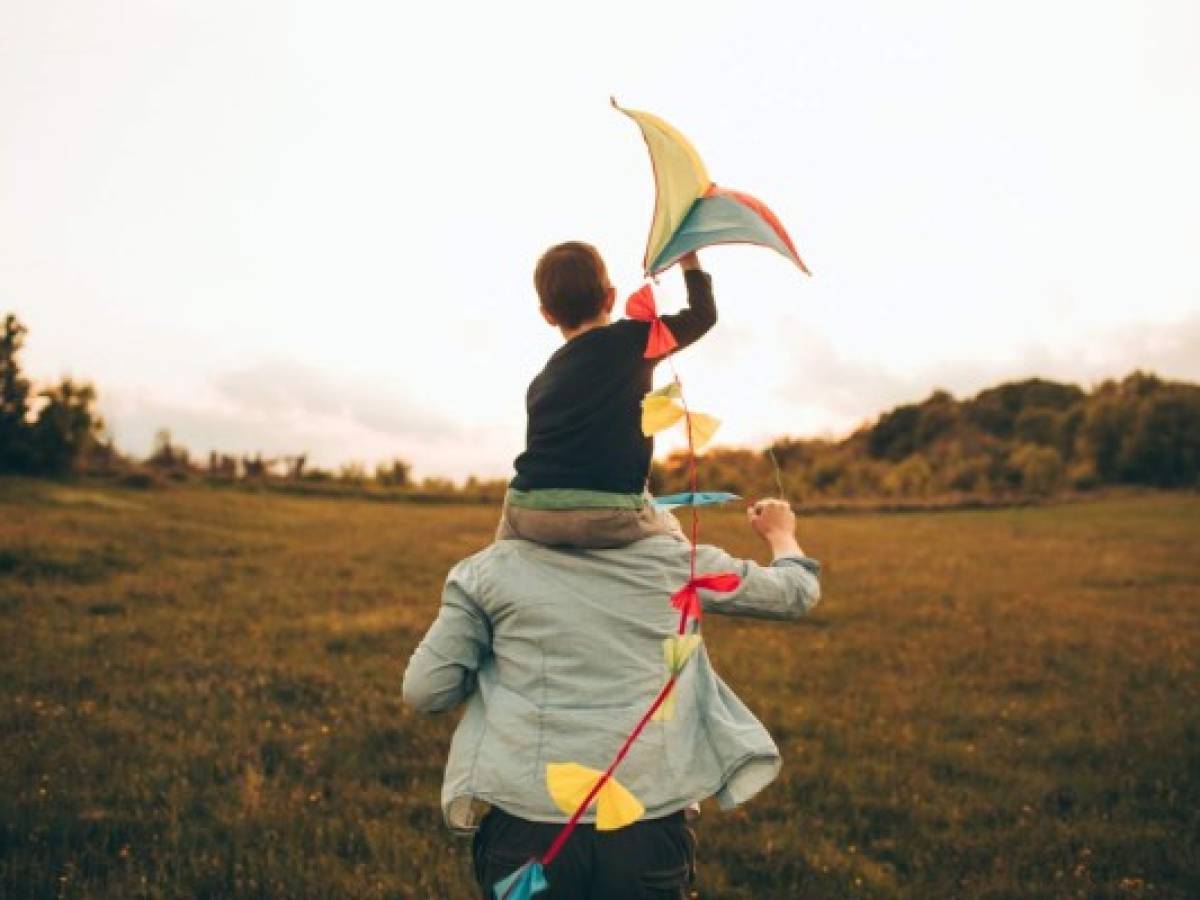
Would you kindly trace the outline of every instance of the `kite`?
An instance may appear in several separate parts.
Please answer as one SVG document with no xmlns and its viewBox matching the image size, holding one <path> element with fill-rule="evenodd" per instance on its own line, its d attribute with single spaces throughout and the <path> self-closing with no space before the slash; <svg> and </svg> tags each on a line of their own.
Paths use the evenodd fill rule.
<svg viewBox="0 0 1200 900">
<path fill-rule="evenodd" d="M 650 113 L 622 108 L 613 98 L 613 107 L 631 118 L 641 130 L 651 159 L 656 185 L 655 209 L 643 262 L 644 273 L 649 279 L 667 269 L 687 253 L 716 244 L 745 243 L 769 247 L 794 263 L 804 274 L 811 274 L 779 219 L 763 202 L 743 192 L 720 187 L 713 183 L 699 154 L 685 136 L 664 120 Z"/>
<path fill-rule="evenodd" d="M 686 418 L 689 432 L 689 441 L 695 449 L 701 449 L 710 441 L 720 424 L 720 420 L 703 413 L 689 412 L 683 402 L 682 387 L 676 379 L 664 387 L 650 392 L 642 399 L 642 432 L 648 437 L 658 433 Z"/>
<path fill-rule="evenodd" d="M 688 441 L 690 491 L 654 499 L 656 508 L 691 507 L 689 579 L 668 600 L 679 613 L 677 632 L 663 640 L 664 684 L 603 772 L 572 762 L 549 763 L 544 780 L 550 798 L 569 818 L 545 852 L 492 886 L 495 900 L 528 900 L 549 887 L 546 871 L 589 809 L 595 807 L 595 828 L 599 831 L 620 829 L 637 821 L 645 812 L 643 804 L 613 775 L 649 722 L 671 722 L 676 708 L 675 688 L 687 664 L 704 641 L 698 630 L 702 609 L 699 591 L 733 592 L 742 585 L 737 572 L 697 573 L 698 507 L 738 499 L 734 493 L 698 490 L 696 452 L 710 441 L 720 422 L 715 417 L 689 410 L 677 373 L 667 386 L 647 393 L 642 402 L 642 429 L 647 438 L 683 421 Z M 773 248 L 810 274 L 780 222 L 764 204 L 748 195 L 713 185 L 696 151 L 683 135 L 654 114 L 622 109 L 613 100 L 613 106 L 630 117 L 640 126 L 650 154 L 656 181 L 656 206 L 644 262 L 646 278 L 652 278 L 695 249 L 721 243 L 751 243 Z M 645 359 L 668 358 L 679 343 L 658 314 L 651 284 L 647 282 L 627 300 L 626 309 L 629 318 L 649 323 Z"/>
<path fill-rule="evenodd" d="M 739 495 L 727 492 L 685 492 L 653 498 L 653 504 L 657 507 L 663 509 L 671 509 L 682 506 L 703 506 L 724 503 L 735 499 L 739 499 Z"/>
</svg>

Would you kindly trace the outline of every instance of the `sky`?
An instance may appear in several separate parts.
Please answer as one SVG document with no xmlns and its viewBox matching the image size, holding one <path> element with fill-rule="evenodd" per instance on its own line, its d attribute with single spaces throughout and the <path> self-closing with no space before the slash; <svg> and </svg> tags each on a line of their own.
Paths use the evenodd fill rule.
<svg viewBox="0 0 1200 900">
<path fill-rule="evenodd" d="M 841 436 L 886 409 L 943 388 L 963 397 L 1005 379 L 1044 376 L 1088 385 L 1138 369 L 1200 381 L 1200 6 L 1192 0 L 782 3 L 428 4 L 367 3 L 6 0 L 0 15 L 0 305 L 29 326 L 23 366 L 40 383 L 71 375 L 97 384 L 101 410 L 120 449 L 144 455 L 160 427 L 201 457 L 211 451 L 307 454 L 319 465 L 407 458 L 417 475 L 506 476 L 523 443 L 525 387 L 562 340 L 538 315 L 531 271 L 541 250 L 564 239 L 587 239 L 602 251 L 621 297 L 636 289 L 653 205 L 653 175 L 637 128 L 608 101 L 661 114 L 691 138 L 717 183 L 756 194 L 781 217 L 814 275 L 809 279 L 765 248 L 719 247 L 702 252 L 721 312 L 717 328 L 676 360 L 692 406 L 724 419 L 718 442 L 760 445 L 775 436 Z M 670 270 L 658 288 L 664 312 L 683 302 L 682 278 Z"/>
</svg>

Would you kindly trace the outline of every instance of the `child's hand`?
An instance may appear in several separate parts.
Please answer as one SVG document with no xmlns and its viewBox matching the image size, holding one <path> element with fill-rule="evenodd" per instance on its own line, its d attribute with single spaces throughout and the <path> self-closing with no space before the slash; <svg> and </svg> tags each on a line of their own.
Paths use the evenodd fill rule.
<svg viewBox="0 0 1200 900">
<path fill-rule="evenodd" d="M 788 503 L 778 499 L 762 499 L 751 505 L 746 511 L 750 525 L 771 547 L 776 557 L 784 555 L 803 555 L 795 537 L 796 517 Z"/>
<path fill-rule="evenodd" d="M 764 499 L 756 502 L 747 509 L 748 518 L 753 528 L 765 539 L 769 539 L 771 535 L 780 533 L 789 534 L 794 534 L 796 519 L 788 503 L 778 499 Z"/>
<path fill-rule="evenodd" d="M 682 256 L 679 260 L 679 265 L 684 271 L 693 270 L 699 270 L 701 267 L 697 254 L 693 251 Z"/>
</svg>

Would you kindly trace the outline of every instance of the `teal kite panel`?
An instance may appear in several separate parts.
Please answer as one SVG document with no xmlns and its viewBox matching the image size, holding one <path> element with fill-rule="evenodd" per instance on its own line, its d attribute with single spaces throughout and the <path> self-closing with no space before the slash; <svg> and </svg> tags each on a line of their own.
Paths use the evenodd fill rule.
<svg viewBox="0 0 1200 900">
<path fill-rule="evenodd" d="M 657 498 L 653 501 L 656 507 L 668 509 L 683 506 L 702 506 L 722 503 L 739 498 L 736 494 L 725 492 L 685 492 Z"/>
<path fill-rule="evenodd" d="M 493 892 L 496 900 L 526 900 L 548 888 L 548 883 L 544 873 L 543 866 L 535 860 L 531 860 L 510 875 L 494 885 Z"/>
<path fill-rule="evenodd" d="M 729 197 L 720 194 L 698 198 L 678 229 L 650 266 L 650 274 L 656 274 L 667 269 L 685 254 L 714 244 L 741 243 L 757 244 L 771 248 L 793 262 L 799 262 L 786 244 L 774 230 L 756 211 Z"/>
</svg>

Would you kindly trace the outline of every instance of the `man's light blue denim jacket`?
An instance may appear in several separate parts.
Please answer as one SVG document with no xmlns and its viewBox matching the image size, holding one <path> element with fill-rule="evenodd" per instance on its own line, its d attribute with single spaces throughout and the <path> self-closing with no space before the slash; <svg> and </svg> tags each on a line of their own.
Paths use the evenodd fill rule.
<svg viewBox="0 0 1200 900">
<path fill-rule="evenodd" d="M 441 712 L 468 700 L 450 747 L 441 797 L 446 823 L 455 831 L 476 828 L 487 803 L 531 821 L 562 822 L 568 818 L 553 802 L 544 783 L 547 763 L 574 762 L 603 771 L 661 688 L 666 677 L 662 640 L 676 631 L 679 616 L 668 599 L 689 577 L 689 545 L 668 536 L 655 536 L 612 550 L 553 549 L 521 540 L 501 540 L 456 565 L 447 576 L 440 613 L 411 658 L 403 680 L 404 701 L 418 711 Z M 724 809 L 746 801 L 773 780 L 781 767 L 779 751 L 765 728 L 719 678 L 702 646 L 690 659 L 677 685 L 676 710 L 670 722 L 650 722 L 614 775 L 645 805 L 647 819 L 666 816 L 714 794 Z M 728 593 L 701 591 L 704 612 L 772 619 L 796 619 L 819 602 L 819 562 L 806 557 L 784 556 L 767 568 L 702 544 L 697 550 L 697 574 L 734 571 L 743 579 L 738 589 Z"/>
</svg>

